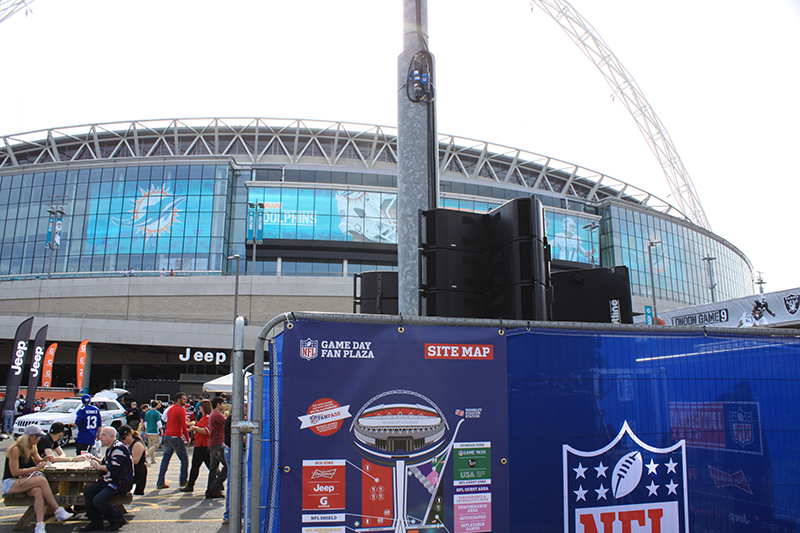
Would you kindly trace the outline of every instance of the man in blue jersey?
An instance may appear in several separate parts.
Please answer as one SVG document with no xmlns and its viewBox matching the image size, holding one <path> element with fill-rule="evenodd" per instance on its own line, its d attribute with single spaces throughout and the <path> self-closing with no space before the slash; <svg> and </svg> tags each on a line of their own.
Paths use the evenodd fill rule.
<svg viewBox="0 0 800 533">
<path fill-rule="evenodd" d="M 85 393 L 82 397 L 82 405 L 76 412 L 76 419 L 75 424 L 78 429 L 78 435 L 76 439 L 76 454 L 80 455 L 82 451 L 90 450 L 94 446 L 97 436 L 97 432 L 101 425 L 102 420 L 100 410 L 95 406 L 91 404 L 91 396 Z"/>
</svg>

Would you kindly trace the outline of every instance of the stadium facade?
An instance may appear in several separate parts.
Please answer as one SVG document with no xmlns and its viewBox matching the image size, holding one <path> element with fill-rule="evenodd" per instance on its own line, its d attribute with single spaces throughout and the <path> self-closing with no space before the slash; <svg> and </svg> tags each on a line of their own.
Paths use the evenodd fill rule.
<svg viewBox="0 0 800 533">
<path fill-rule="evenodd" d="M 397 268 L 396 202 L 397 129 L 378 126 L 306 120 L 208 118 L 204 119 L 137 121 L 67 127 L 4 136 L 0 151 L 0 336 L 9 347 L 17 324 L 27 316 L 37 316 L 37 324 L 50 324 L 49 338 L 71 347 L 88 337 L 95 346 L 95 364 L 109 366 L 109 373 L 133 378 L 218 373 L 225 367 L 194 356 L 229 349 L 237 262 L 228 257 L 241 256 L 238 311 L 256 325 L 288 310 L 352 311 L 353 273 Z M 707 258 L 713 258 L 716 301 L 746 296 L 753 293 L 753 269 L 747 257 L 731 243 L 693 223 L 673 205 L 630 184 L 554 158 L 482 141 L 439 135 L 440 206 L 485 213 L 515 197 L 534 195 L 544 204 L 554 264 L 560 268 L 628 266 L 635 312 L 641 313 L 652 298 L 648 242 L 661 241 L 652 247 L 655 289 L 659 310 L 708 303 L 712 298 L 706 271 Z M 250 206 L 256 206 L 263 218 L 263 241 L 255 245 L 247 245 Z M 131 268 L 135 277 L 120 275 Z"/>
</svg>

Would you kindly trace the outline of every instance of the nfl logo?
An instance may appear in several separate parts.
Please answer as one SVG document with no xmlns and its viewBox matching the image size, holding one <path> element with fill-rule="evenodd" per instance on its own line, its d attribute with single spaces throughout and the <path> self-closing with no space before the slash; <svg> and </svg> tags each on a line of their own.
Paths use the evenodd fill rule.
<svg viewBox="0 0 800 533">
<path fill-rule="evenodd" d="M 742 447 L 746 446 L 754 441 L 753 420 L 752 412 L 743 410 L 740 406 L 737 411 L 731 411 L 730 414 L 731 439 Z"/>
<path fill-rule="evenodd" d="M 689 533 L 686 455 L 684 439 L 669 448 L 657 448 L 648 445 L 634 435 L 626 421 L 618 435 L 605 447 L 592 451 L 582 451 L 563 444 L 564 533 L 609 533 L 634 531 L 652 533 Z"/>
<path fill-rule="evenodd" d="M 318 354 L 318 341 L 308 338 L 308 339 L 300 341 L 300 356 L 306 360 L 310 360 L 316 358 Z"/>
</svg>

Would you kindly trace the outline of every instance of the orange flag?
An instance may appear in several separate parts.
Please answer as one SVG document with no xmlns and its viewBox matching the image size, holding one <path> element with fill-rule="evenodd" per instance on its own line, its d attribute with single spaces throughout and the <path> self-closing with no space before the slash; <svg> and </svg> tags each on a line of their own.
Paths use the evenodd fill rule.
<svg viewBox="0 0 800 533">
<path fill-rule="evenodd" d="M 84 339 L 79 346 L 77 361 L 77 371 L 76 388 L 82 391 L 83 387 L 83 382 L 86 359 L 86 347 L 89 341 Z"/>
<path fill-rule="evenodd" d="M 57 343 L 52 343 L 48 348 L 45 354 L 43 365 L 42 379 L 41 384 L 41 388 L 51 387 L 52 379 L 52 368 L 57 347 Z"/>
</svg>

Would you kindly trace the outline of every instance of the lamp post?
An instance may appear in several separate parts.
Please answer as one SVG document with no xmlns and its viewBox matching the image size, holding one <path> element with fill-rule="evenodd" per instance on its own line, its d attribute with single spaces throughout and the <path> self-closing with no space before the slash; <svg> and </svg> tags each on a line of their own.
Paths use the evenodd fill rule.
<svg viewBox="0 0 800 533">
<path fill-rule="evenodd" d="M 256 247 L 263 242 L 263 225 L 264 219 L 263 215 L 266 208 L 266 203 L 262 202 L 247 202 L 250 209 L 248 216 L 247 244 L 253 244 L 252 265 L 252 273 L 255 274 L 256 268 Z"/>
<path fill-rule="evenodd" d="M 236 268 L 235 287 L 234 310 L 234 318 L 238 317 L 238 306 L 239 284 L 240 262 L 240 258 L 239 254 L 235 254 L 226 258 L 230 260 L 236 259 Z"/>
<path fill-rule="evenodd" d="M 594 235 L 594 231 L 599 228 L 599 224 L 596 220 L 582 226 L 582 228 L 589 231 L 590 235 L 590 239 L 592 254 L 590 260 L 592 265 L 594 266 L 596 262 L 594 252 L 595 249 L 593 237 Z M 599 254 L 597 263 L 599 263 Z M 599 248 L 599 242 L 598 245 Z"/>
<path fill-rule="evenodd" d="M 716 285 L 712 262 L 717 259 L 714 257 L 708 256 L 701 259 L 706 262 L 706 266 L 707 282 L 711 293 L 711 297 L 712 303 L 716 301 L 715 296 L 715 289 Z"/>
<path fill-rule="evenodd" d="M 655 285 L 653 264 L 652 253 L 652 247 L 661 244 L 661 239 L 650 239 L 647 244 L 648 250 L 649 263 L 651 282 L 652 299 L 653 315 L 653 325 L 657 325 L 658 319 L 656 300 Z"/>
</svg>

